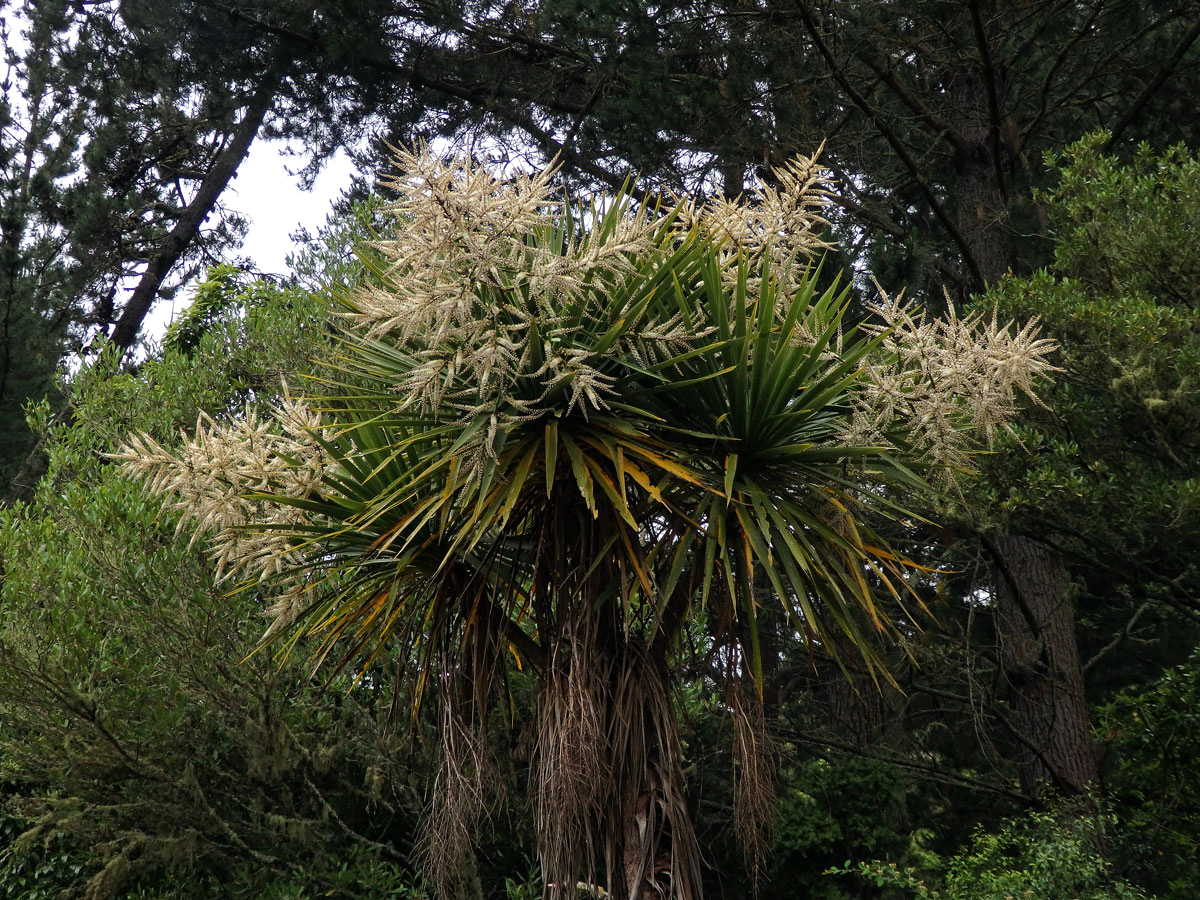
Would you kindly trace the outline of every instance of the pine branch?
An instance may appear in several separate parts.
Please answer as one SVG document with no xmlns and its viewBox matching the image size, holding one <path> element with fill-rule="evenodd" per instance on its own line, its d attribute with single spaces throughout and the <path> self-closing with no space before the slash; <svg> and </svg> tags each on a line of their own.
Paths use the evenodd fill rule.
<svg viewBox="0 0 1200 900">
<path fill-rule="evenodd" d="M 897 135 L 884 120 L 881 114 L 857 91 L 835 59 L 831 50 L 823 38 L 806 0 L 796 0 L 796 7 L 815 46 L 824 60 L 831 74 L 848 97 L 868 118 L 898 157 L 925 198 L 938 221 L 942 225 L 961 254 L 974 284 L 982 286 L 986 283 L 971 248 L 928 183 L 921 175 L 921 169 Z"/>
<path fill-rule="evenodd" d="M 1200 19 L 1197 20 L 1181 41 L 1173 54 L 1159 69 L 1157 73 L 1130 104 L 1117 123 L 1112 126 L 1110 136 L 1103 146 L 1102 152 L 1108 153 L 1122 134 L 1171 75 L 1200 36 Z"/>
<path fill-rule="evenodd" d="M 169 273 L 192 245 L 201 226 L 238 170 L 270 109 L 283 76 L 283 65 L 277 64 L 258 86 L 229 142 L 217 157 L 192 201 L 183 211 L 175 225 L 159 244 L 116 324 L 111 336 L 112 343 L 124 351 L 134 344 L 143 322 Z"/>
</svg>

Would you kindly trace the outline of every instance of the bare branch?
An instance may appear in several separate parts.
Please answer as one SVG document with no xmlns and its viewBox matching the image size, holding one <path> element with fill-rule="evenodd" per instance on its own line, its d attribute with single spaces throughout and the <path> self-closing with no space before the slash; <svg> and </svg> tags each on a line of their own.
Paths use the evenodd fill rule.
<svg viewBox="0 0 1200 900">
<path fill-rule="evenodd" d="M 951 124 L 933 111 L 918 97 L 911 93 L 892 70 L 886 68 L 871 54 L 860 47 L 855 53 L 855 57 L 869 67 L 881 83 L 888 87 L 897 98 L 933 130 L 950 144 L 954 152 L 965 155 L 970 152 L 965 139 L 955 130 Z"/>
<path fill-rule="evenodd" d="M 1159 70 L 1132 102 L 1118 121 L 1112 126 L 1110 135 L 1103 147 L 1104 152 L 1109 152 L 1114 144 L 1176 68 L 1200 36 L 1200 18 L 1193 25 L 1187 32 L 1170 58 L 1160 66 Z"/>
<path fill-rule="evenodd" d="M 217 157 L 192 201 L 183 211 L 175 225 L 159 244 L 117 322 L 111 336 L 112 343 L 124 351 L 134 344 L 141 326 L 167 276 L 194 241 L 201 225 L 214 208 L 221 194 L 237 172 L 271 107 L 283 74 L 282 67 L 278 65 L 264 79 L 246 106 L 243 116 L 231 138 Z"/>
</svg>

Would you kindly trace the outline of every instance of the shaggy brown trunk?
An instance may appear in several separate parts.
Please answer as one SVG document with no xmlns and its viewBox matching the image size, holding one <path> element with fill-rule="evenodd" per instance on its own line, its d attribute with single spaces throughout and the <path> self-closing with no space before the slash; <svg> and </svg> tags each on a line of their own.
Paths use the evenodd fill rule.
<svg viewBox="0 0 1200 900">
<path fill-rule="evenodd" d="M 540 700 L 536 775 L 536 807 L 543 877 L 552 900 L 575 898 L 577 880 L 604 887 L 611 900 L 648 900 L 652 898 L 695 900 L 700 896 L 699 853 L 683 789 L 682 755 L 666 664 L 637 643 L 601 627 L 593 620 L 580 629 L 571 645 L 561 648 Z"/>
<path fill-rule="evenodd" d="M 1067 794 L 1080 794 L 1096 781 L 1097 770 L 1084 695 L 1084 683 L 1075 640 L 1065 567 L 1057 554 L 1026 538 L 1006 536 L 991 540 L 996 570 L 996 618 L 1001 662 L 1008 681 L 1013 733 L 1018 742 L 1017 759 L 1022 789 L 1030 797 L 1039 798 L 1048 786 Z"/>
<path fill-rule="evenodd" d="M 604 830 L 611 835 L 621 834 L 621 845 L 609 848 L 610 858 L 622 858 L 625 894 L 611 890 L 614 900 L 649 900 L 656 897 L 677 900 L 700 900 L 699 851 L 683 789 L 682 753 L 666 667 L 662 659 L 654 659 L 636 645 L 624 647 L 613 688 L 610 728 L 611 770 L 615 777 L 611 825 Z"/>
<path fill-rule="evenodd" d="M 903 697 L 893 686 L 881 679 L 877 681 L 864 672 L 851 672 L 849 677 L 834 665 L 830 665 L 828 674 L 822 686 L 830 716 L 830 724 L 839 738 L 861 753 L 881 744 L 892 746 L 903 742 L 903 732 L 900 719 Z"/>
</svg>

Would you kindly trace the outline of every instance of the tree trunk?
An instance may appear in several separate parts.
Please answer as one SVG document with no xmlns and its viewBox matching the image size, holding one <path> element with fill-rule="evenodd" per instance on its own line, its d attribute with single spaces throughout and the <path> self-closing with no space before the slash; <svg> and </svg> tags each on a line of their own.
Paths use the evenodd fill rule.
<svg viewBox="0 0 1200 900">
<path fill-rule="evenodd" d="M 974 44 L 978 58 L 965 60 L 963 67 L 948 79 L 955 125 L 954 153 L 956 220 L 971 259 L 966 261 L 971 291 L 981 291 L 1008 271 L 1014 256 L 1010 224 L 1010 199 L 1005 175 L 1009 162 L 1001 136 L 1001 113 L 997 94 L 1004 75 L 993 63 L 978 3 L 969 2 L 958 26 L 964 48 Z"/>
<path fill-rule="evenodd" d="M 1018 740 L 1017 760 L 1023 792 L 1036 799 L 1048 784 L 1065 793 L 1079 794 L 1097 779 L 1082 673 L 1075 641 L 1073 611 L 1065 566 L 1059 554 L 1028 538 L 1010 535 L 986 541 L 996 568 L 996 629 L 1001 648 L 1001 662 L 1011 690 L 1012 719 L 1009 723 Z M 955 196 L 957 225 L 971 256 L 968 265 L 974 290 L 981 291 L 1008 272 L 1015 258 L 1010 222 L 1013 199 L 1005 174 L 1012 170 L 1013 150 L 1002 138 L 1004 112 L 999 105 L 1005 74 L 993 61 L 981 2 L 969 0 L 959 22 L 964 46 L 974 45 L 976 52 L 948 82 L 956 110 Z"/>
<path fill-rule="evenodd" d="M 1018 742 L 1016 756 L 1023 793 L 1039 798 L 1048 786 L 1066 794 L 1081 794 L 1097 781 L 1097 769 L 1084 694 L 1083 677 L 1074 636 L 1072 611 L 1065 568 L 1059 555 L 1026 537 L 1003 536 L 987 541 L 994 558 L 996 587 L 995 604 L 1001 663 L 1008 681 L 1012 731 Z"/>
<path fill-rule="evenodd" d="M 862 753 L 881 747 L 896 748 L 904 743 L 904 734 L 902 725 L 903 695 L 884 679 L 874 679 L 867 673 L 852 670 L 849 676 L 833 663 L 823 667 L 821 688 L 829 713 L 829 724 L 840 740 Z M 844 651 L 851 662 L 853 649 Z"/>
</svg>

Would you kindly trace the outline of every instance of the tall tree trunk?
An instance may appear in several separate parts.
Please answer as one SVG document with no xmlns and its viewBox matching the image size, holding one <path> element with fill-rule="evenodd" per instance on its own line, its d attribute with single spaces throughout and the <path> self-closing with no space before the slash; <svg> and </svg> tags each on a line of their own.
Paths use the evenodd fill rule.
<svg viewBox="0 0 1200 900">
<path fill-rule="evenodd" d="M 833 664 L 823 666 L 821 688 L 829 714 L 829 723 L 841 740 L 861 753 L 883 746 L 895 748 L 904 742 L 902 723 L 904 695 L 884 679 L 873 679 L 867 672 L 851 670 L 849 675 Z M 853 648 L 843 649 L 849 662 L 853 664 Z"/>
<path fill-rule="evenodd" d="M 1001 661 L 1008 683 L 1012 730 L 1018 742 L 1016 755 L 1023 792 L 1036 799 L 1050 786 L 1065 794 L 1081 794 L 1097 781 L 1097 769 L 1084 694 L 1084 682 L 1075 641 L 1066 570 L 1059 555 L 1026 537 L 1002 536 L 987 541 L 994 558 L 996 589 L 996 619 Z"/>
<path fill-rule="evenodd" d="M 1005 175 L 1007 164 L 1001 139 L 1001 112 L 998 106 L 998 84 L 1004 77 L 993 64 L 978 2 L 968 2 L 959 25 L 963 47 L 975 46 L 977 57 L 964 59 L 964 67 L 949 78 L 949 93 L 953 103 L 956 138 L 954 142 L 955 198 L 957 226 L 971 258 L 967 266 L 971 290 L 980 292 L 1010 269 L 1014 254 L 1010 226 L 1010 200 Z"/>
<path fill-rule="evenodd" d="M 1022 787 L 1027 796 L 1038 797 L 1047 783 L 1066 793 L 1082 793 L 1097 777 L 1082 674 L 1075 642 L 1073 610 L 1065 566 L 1059 554 L 1025 536 L 1007 535 L 987 542 L 996 568 L 996 623 L 1003 669 L 1011 689 L 1012 725 L 1019 743 L 1017 759 Z M 982 0 L 967 0 L 959 22 L 964 46 L 974 45 L 975 52 L 949 82 L 956 109 L 955 197 L 958 227 L 972 258 L 967 268 L 980 282 L 971 286 L 979 292 L 1008 272 L 1015 259 L 1010 223 L 1013 198 L 1005 175 L 1011 168 L 1013 150 L 1003 141 L 1003 111 L 999 100 L 1005 73 L 993 63 Z"/>
</svg>

